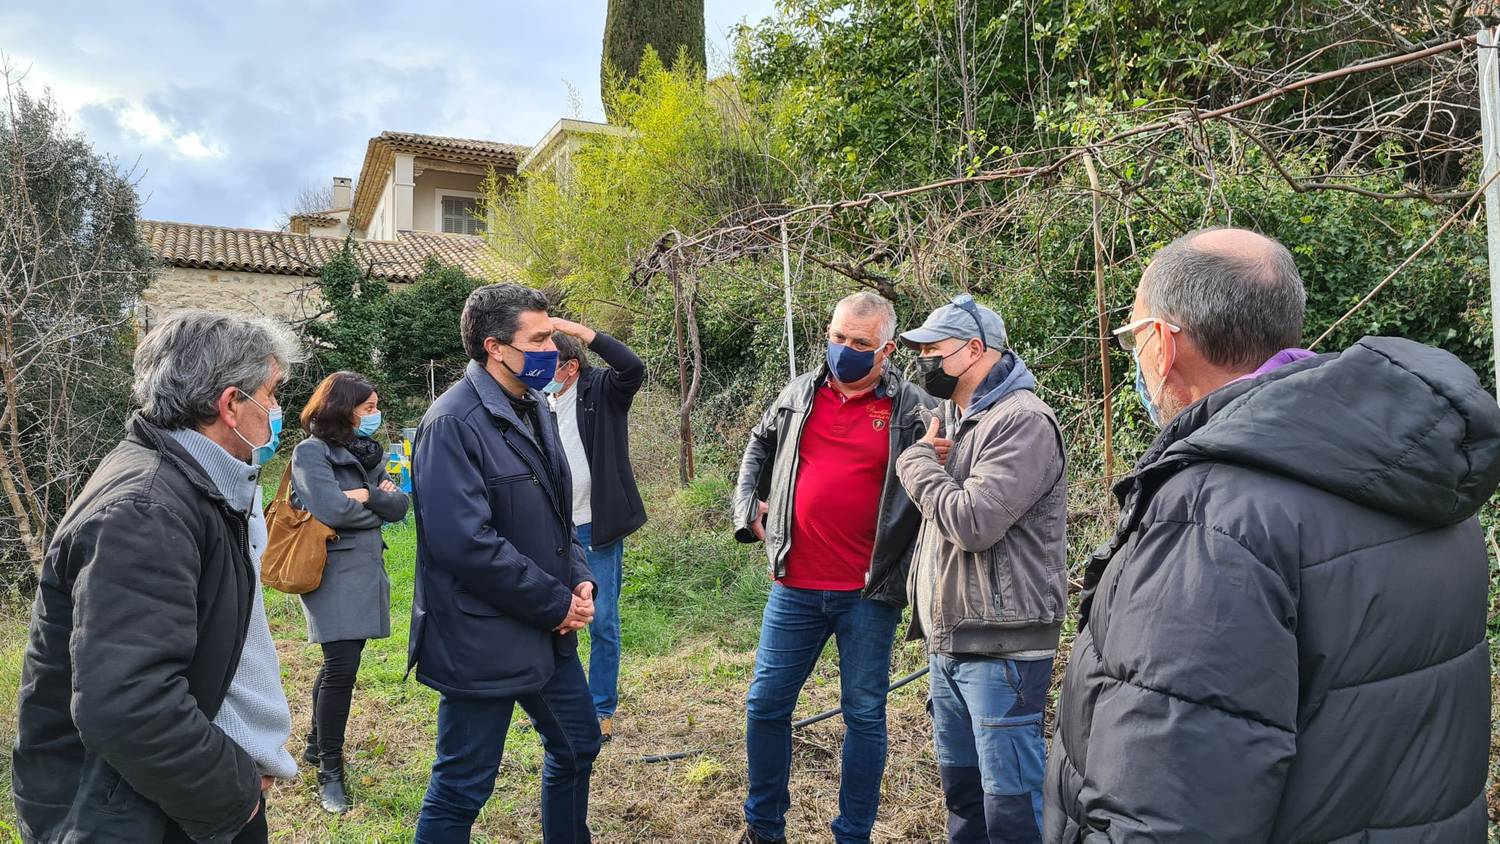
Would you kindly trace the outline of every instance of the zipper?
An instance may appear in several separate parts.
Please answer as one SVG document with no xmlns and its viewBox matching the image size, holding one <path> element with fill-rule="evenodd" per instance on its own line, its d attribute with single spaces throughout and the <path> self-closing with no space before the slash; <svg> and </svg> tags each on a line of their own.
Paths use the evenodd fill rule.
<svg viewBox="0 0 1500 844">
<path fill-rule="evenodd" d="M 510 448 L 523 460 L 531 470 L 536 483 L 540 485 L 540 477 L 544 474 L 540 466 L 522 449 L 517 448 L 509 436 L 509 428 L 502 428 L 502 437 Z M 570 523 L 570 518 L 562 512 L 557 500 L 557 496 L 548 494 L 547 498 L 552 505 L 553 512 L 566 524 Z"/>
</svg>

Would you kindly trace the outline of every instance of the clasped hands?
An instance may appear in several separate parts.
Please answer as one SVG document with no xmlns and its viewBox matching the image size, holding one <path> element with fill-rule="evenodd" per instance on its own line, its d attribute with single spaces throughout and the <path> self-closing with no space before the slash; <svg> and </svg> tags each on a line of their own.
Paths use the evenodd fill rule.
<svg viewBox="0 0 1500 844">
<path fill-rule="evenodd" d="M 595 615 L 594 596 L 594 586 L 590 581 L 579 584 L 573 591 L 569 611 L 562 624 L 553 631 L 560 635 L 564 635 L 580 629 L 591 623 Z"/>
</svg>

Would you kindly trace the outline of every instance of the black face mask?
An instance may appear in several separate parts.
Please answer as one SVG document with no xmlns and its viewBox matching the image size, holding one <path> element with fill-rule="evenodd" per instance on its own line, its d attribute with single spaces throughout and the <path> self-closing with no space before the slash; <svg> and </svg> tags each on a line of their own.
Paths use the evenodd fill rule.
<svg viewBox="0 0 1500 844">
<path fill-rule="evenodd" d="M 964 346 L 947 355 L 920 356 L 915 359 L 916 368 L 922 387 L 933 397 L 942 400 L 952 399 L 962 373 L 955 375 L 948 374 L 943 368 L 944 361 L 968 347 Z"/>
</svg>

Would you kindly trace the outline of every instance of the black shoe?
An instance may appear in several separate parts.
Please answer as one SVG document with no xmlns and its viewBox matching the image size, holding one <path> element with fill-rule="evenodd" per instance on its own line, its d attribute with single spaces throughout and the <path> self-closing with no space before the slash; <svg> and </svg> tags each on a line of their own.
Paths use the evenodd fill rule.
<svg viewBox="0 0 1500 844">
<path fill-rule="evenodd" d="M 319 765 L 319 752 L 317 746 L 317 733 L 315 728 L 310 730 L 306 737 L 307 743 L 302 755 L 302 759 L 310 765 L 315 766 Z"/>
<path fill-rule="evenodd" d="M 754 829 L 747 826 L 745 832 L 740 840 L 740 844 L 786 844 L 786 838 L 771 838 L 760 835 Z"/>
<path fill-rule="evenodd" d="M 321 768 L 317 773 L 320 801 L 323 809 L 329 813 L 340 814 L 347 812 L 351 809 L 352 805 L 345 788 L 343 766 L 339 765 L 325 769 Z"/>
</svg>

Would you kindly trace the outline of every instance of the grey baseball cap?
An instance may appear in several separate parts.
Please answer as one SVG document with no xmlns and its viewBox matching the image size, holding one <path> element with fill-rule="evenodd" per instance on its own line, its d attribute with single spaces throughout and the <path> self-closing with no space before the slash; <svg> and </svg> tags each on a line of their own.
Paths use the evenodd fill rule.
<svg viewBox="0 0 1500 844">
<path fill-rule="evenodd" d="M 900 334 L 901 341 L 912 348 L 950 338 L 964 340 L 980 337 L 988 349 L 1003 350 L 1007 347 L 1007 332 L 1002 318 L 993 310 L 977 303 L 966 293 L 954 297 L 951 302 L 934 310 L 920 327 Z"/>
</svg>

